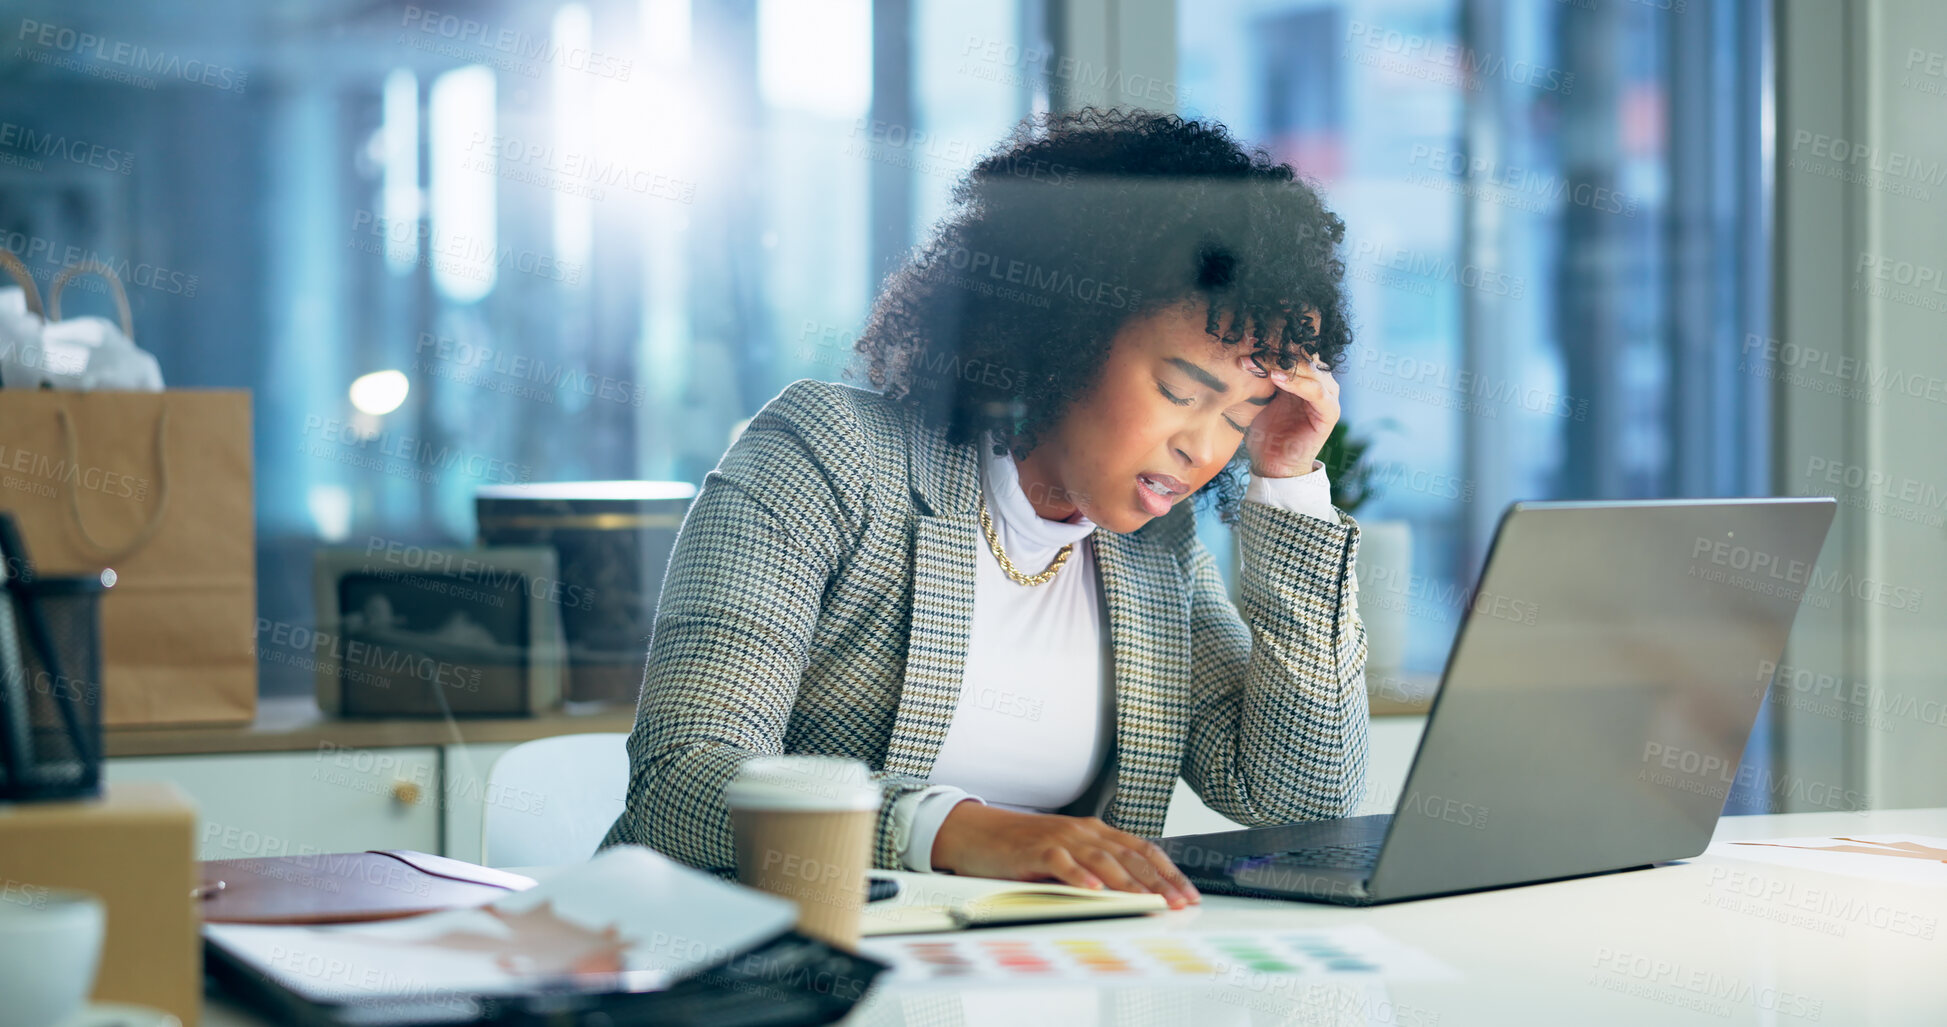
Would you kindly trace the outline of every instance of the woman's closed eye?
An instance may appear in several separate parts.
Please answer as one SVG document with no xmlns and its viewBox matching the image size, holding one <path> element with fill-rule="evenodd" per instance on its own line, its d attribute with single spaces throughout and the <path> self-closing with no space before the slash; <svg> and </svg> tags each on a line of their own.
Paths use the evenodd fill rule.
<svg viewBox="0 0 1947 1027">
<path fill-rule="evenodd" d="M 1166 384 L 1158 382 L 1159 392 L 1168 400 L 1177 406 L 1187 406 L 1193 403 L 1194 399 L 1190 397 L 1180 397 L 1173 393 Z M 1227 414 L 1223 417 L 1227 424 L 1241 434 L 1248 434 L 1248 427 L 1240 425 Z"/>
</svg>

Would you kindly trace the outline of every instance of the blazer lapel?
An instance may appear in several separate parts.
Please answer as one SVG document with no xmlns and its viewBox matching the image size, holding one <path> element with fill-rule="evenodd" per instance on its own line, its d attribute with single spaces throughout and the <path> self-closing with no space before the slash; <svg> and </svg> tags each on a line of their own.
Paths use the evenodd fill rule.
<svg viewBox="0 0 1947 1027">
<path fill-rule="evenodd" d="M 1189 593 L 1173 558 L 1138 533 L 1123 536 L 1098 528 L 1093 538 L 1109 617 L 1114 654 L 1116 694 L 1116 790 L 1105 819 L 1135 833 L 1159 834 L 1180 766 L 1189 709 L 1188 683 L 1190 670 Z"/>
<path fill-rule="evenodd" d="M 885 769 L 925 779 L 929 775 L 956 708 L 963 677 L 973 611 L 978 529 L 978 455 L 973 445 L 949 445 L 939 430 L 914 419 L 909 482 L 917 511 L 913 556 L 911 616 L 904 683 L 885 759 Z"/>
<path fill-rule="evenodd" d="M 908 470 L 909 485 L 916 504 L 925 515 L 977 514 L 979 491 L 979 455 L 974 443 L 949 444 L 940 429 L 922 422 L 909 410 L 911 442 Z"/>
<path fill-rule="evenodd" d="M 961 688 L 973 612 L 977 515 L 919 516 L 914 548 L 911 617 L 904 684 L 886 758 L 886 769 L 924 779 L 929 775 L 954 713 Z"/>
</svg>

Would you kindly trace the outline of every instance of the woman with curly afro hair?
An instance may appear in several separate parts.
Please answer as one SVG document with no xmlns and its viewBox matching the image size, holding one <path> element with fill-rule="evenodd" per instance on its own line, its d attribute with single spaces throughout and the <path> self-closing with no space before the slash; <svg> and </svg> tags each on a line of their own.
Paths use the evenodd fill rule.
<svg viewBox="0 0 1947 1027">
<path fill-rule="evenodd" d="M 1175 909 L 1200 898 L 1192 880 L 1155 844 L 1179 776 L 1214 810 L 1250 827 L 1349 815 L 1363 791 L 1366 763 L 1365 634 L 1355 606 L 1358 525 L 1333 506 L 1319 452 L 1341 413 L 1331 369 L 1349 343 L 1338 253 L 1344 226 L 1290 167 L 1237 143 L 1222 125 L 1153 112 L 1093 109 L 1026 120 L 956 186 L 950 212 L 885 284 L 855 351 L 868 388 L 798 380 L 768 403 L 709 474 L 681 529 L 665 579 L 633 736 L 629 801 L 604 844 L 641 843 L 729 877 L 738 859 L 722 789 L 757 755 L 823 754 L 865 761 L 881 791 L 873 845 L 875 866 L 1161 893 Z M 1241 599 L 1235 603 L 1194 529 L 1193 495 L 1239 532 Z"/>
</svg>

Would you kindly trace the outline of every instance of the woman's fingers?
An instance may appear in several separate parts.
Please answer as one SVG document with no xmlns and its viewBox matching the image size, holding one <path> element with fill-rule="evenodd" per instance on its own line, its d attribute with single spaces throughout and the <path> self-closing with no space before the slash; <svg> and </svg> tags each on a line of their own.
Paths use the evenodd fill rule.
<svg viewBox="0 0 1947 1027">
<path fill-rule="evenodd" d="M 1283 390 L 1311 402 L 1324 402 L 1330 398 L 1330 391 L 1328 387 L 1314 378 L 1298 377 L 1276 383 Z"/>
<path fill-rule="evenodd" d="M 1109 849 L 1130 874 L 1147 890 L 1175 900 L 1181 897 L 1177 888 L 1165 878 L 1164 874 L 1141 849 L 1125 846 Z"/>
<path fill-rule="evenodd" d="M 1288 370 L 1273 367 L 1260 372 L 1248 357 L 1239 357 L 1240 364 L 1246 371 L 1271 380 L 1278 388 L 1310 400 L 1322 399 L 1328 396 L 1337 396 L 1338 384 L 1328 371 L 1315 364 L 1298 363 Z"/>
<path fill-rule="evenodd" d="M 1151 890 L 1168 896 L 1181 890 L 1169 879 L 1170 873 L 1165 868 L 1167 860 L 1160 866 L 1151 851 L 1152 846 L 1144 840 L 1128 835 L 1123 835 L 1114 840 L 1120 845 L 1111 844 L 1110 849 L 1135 877 Z"/>
<path fill-rule="evenodd" d="M 969 803 L 955 807 L 940 830 L 949 844 L 936 841 L 936 854 L 944 844 L 951 860 L 939 868 L 961 873 L 1021 880 L 1053 880 L 1076 887 L 1162 894 L 1174 910 L 1201 900 L 1196 889 L 1156 843 L 1111 827 L 1095 817 L 1076 817 L 997 810 Z"/>
<path fill-rule="evenodd" d="M 1314 366 L 1298 364 L 1288 371 L 1272 371 L 1271 380 L 1281 388 L 1312 398 L 1318 396 L 1337 395 L 1338 382 L 1326 372 Z"/>
<path fill-rule="evenodd" d="M 1083 864 L 1093 870 L 1111 889 L 1154 893 L 1164 895 L 1174 909 L 1200 899 L 1194 887 L 1156 845 L 1140 838 L 1115 831 L 1115 835 L 1083 850 L 1079 858 Z"/>
<path fill-rule="evenodd" d="M 1055 847 L 1047 862 L 1046 872 L 1055 877 L 1062 883 L 1078 887 L 1097 889 L 1105 887 L 1105 882 L 1080 864 L 1067 848 Z"/>
<path fill-rule="evenodd" d="M 1124 859 L 1136 862 L 1138 876 L 1148 882 L 1153 890 L 1168 897 L 1174 905 L 1186 905 L 1199 899 L 1195 888 L 1160 848 L 1149 841 L 1131 836 L 1133 844 Z"/>
<path fill-rule="evenodd" d="M 1166 879 L 1189 899 L 1194 900 L 1201 896 L 1191 881 L 1157 844 L 1143 839 L 1141 844 L 1145 853 L 1158 868 Z"/>
<path fill-rule="evenodd" d="M 1326 373 L 1315 368 L 1298 365 L 1283 380 L 1273 379 L 1280 388 L 1306 401 L 1314 413 L 1314 420 L 1336 421 L 1338 414 L 1338 383 Z"/>
<path fill-rule="evenodd" d="M 1077 856 L 1083 865 L 1093 871 L 1110 889 L 1131 892 L 1148 892 L 1152 890 L 1138 879 L 1110 849 L 1098 844 L 1083 849 Z"/>
</svg>

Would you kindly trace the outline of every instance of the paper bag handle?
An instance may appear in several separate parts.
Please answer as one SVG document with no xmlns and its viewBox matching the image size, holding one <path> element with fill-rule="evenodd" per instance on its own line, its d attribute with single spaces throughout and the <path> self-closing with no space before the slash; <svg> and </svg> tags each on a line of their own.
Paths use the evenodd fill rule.
<svg viewBox="0 0 1947 1027">
<path fill-rule="evenodd" d="M 122 333 L 130 342 L 134 341 L 131 309 L 123 284 L 115 273 L 107 266 L 95 260 L 88 260 L 65 268 L 52 280 L 47 297 L 47 321 L 57 321 L 61 319 L 60 297 L 67 283 L 77 275 L 93 272 L 109 283 L 119 316 Z"/>
<path fill-rule="evenodd" d="M 4 269 L 21 287 L 25 295 L 26 306 L 29 311 L 45 320 L 42 303 L 37 285 L 30 272 L 17 256 L 7 249 L 0 247 L 0 269 Z"/>
<path fill-rule="evenodd" d="M 95 538 L 83 520 L 79 504 L 79 471 L 69 479 L 69 507 L 72 520 L 85 544 L 99 556 L 111 562 L 122 559 L 140 548 L 151 540 L 161 525 L 169 497 L 169 475 L 165 441 L 169 409 L 165 405 L 159 414 L 155 435 L 155 460 L 158 477 L 157 503 L 146 524 L 123 546 L 112 549 Z M 79 468 L 77 434 L 68 411 L 65 407 L 56 410 L 64 442 L 69 469 Z"/>
</svg>

